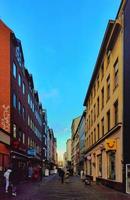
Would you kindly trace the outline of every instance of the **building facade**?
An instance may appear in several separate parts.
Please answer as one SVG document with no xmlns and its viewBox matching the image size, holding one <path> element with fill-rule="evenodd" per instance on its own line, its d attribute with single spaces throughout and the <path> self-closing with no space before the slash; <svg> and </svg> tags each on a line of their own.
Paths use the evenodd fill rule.
<svg viewBox="0 0 130 200">
<path fill-rule="evenodd" d="M 58 155 L 57 157 L 57 141 L 55 137 L 54 138 L 54 134 L 53 129 L 49 129 L 49 135 L 48 140 L 49 152 L 48 157 L 49 161 L 49 165 L 50 169 L 53 169 L 56 165 L 57 167 L 57 161 L 58 163 L 57 159 Z"/>
<path fill-rule="evenodd" d="M 41 161 L 42 139 L 43 130 L 42 117 L 42 106 L 39 101 L 38 92 L 34 90 L 34 85 L 32 76 L 25 67 L 24 62 L 24 58 L 21 44 L 20 40 L 16 38 L 15 34 L 0 20 L 0 38 L 3 44 L 0 49 L 1 59 L 1 67 L 2 73 L 0 79 L 1 84 L 0 89 L 2 94 L 0 104 L 0 127 L 2 128 L 10 134 L 11 143 L 10 144 L 10 155 L 11 163 L 17 167 L 25 168 L 29 161 L 32 162 L 34 161 L 39 162 Z"/>
<path fill-rule="evenodd" d="M 21 42 L 15 35 L 13 31 L 8 27 L 0 19 L 0 64 L 1 68 L 0 81 L 0 130 L 1 134 L 0 139 L 0 171 L 4 170 L 7 166 L 11 165 L 26 171 L 28 165 L 41 165 L 49 159 L 47 151 L 48 134 L 49 134 L 47 122 L 47 114 L 45 108 L 44 110 L 40 102 L 38 93 L 35 89 L 32 75 L 30 74 L 25 66 L 23 52 Z M 52 136 L 53 139 L 49 149 L 48 148 L 53 160 L 56 159 L 56 139 Z"/>
<path fill-rule="evenodd" d="M 63 157 L 63 167 L 66 168 L 67 166 L 67 152 L 64 152 Z"/>
<path fill-rule="evenodd" d="M 71 147 L 72 149 L 72 144 L 71 139 L 68 139 L 66 143 L 66 147 L 67 159 L 68 162 L 71 162 L 71 154 L 72 151 Z"/>
<path fill-rule="evenodd" d="M 124 79 L 123 86 L 123 157 L 122 161 L 123 165 L 123 190 L 128 193 L 130 193 L 130 165 L 129 146 L 130 136 L 129 132 L 130 128 L 130 116 L 129 112 L 130 106 L 130 84 L 130 80 L 129 76 L 130 70 L 130 59 L 129 55 L 130 47 L 129 41 L 130 33 L 130 1 L 126 0 L 122 3 L 124 6 L 123 10 L 124 24 L 124 28 L 123 43 L 124 41 L 123 50 L 124 59 L 123 64 L 124 64 L 123 69 L 123 81 Z"/>
<path fill-rule="evenodd" d="M 84 159 L 86 147 L 85 144 L 86 128 L 86 111 L 87 110 L 83 111 L 83 113 L 80 119 L 79 124 L 77 128 L 77 131 L 79 135 L 79 165 L 78 163 L 79 167 L 79 171 L 84 170 Z"/>
<path fill-rule="evenodd" d="M 116 17 L 115 20 L 110 20 L 107 27 L 100 50 L 98 56 L 96 64 L 94 70 L 87 93 L 85 98 L 84 105 L 87 109 L 86 118 L 86 125 L 87 123 L 86 132 L 86 151 L 84 165 L 87 176 L 88 175 L 95 181 L 101 182 L 109 186 L 125 192 L 130 193 L 130 179 L 129 175 L 130 169 L 129 146 L 129 141 L 130 137 L 129 134 L 130 126 L 129 124 L 130 118 L 128 110 L 129 108 L 130 94 L 128 91 L 130 90 L 129 81 L 129 67 L 130 61 L 128 53 L 130 49 L 130 46 L 128 42 L 130 33 L 130 27 L 129 23 L 130 17 L 130 2 L 123 0 L 121 4 Z"/>
<path fill-rule="evenodd" d="M 76 117 L 78 118 L 73 119 L 71 127 L 71 139 L 72 149 L 71 153 L 72 151 L 71 158 L 71 163 L 73 170 L 74 173 L 77 174 L 78 174 L 78 170 L 79 156 L 79 135 L 77 131 L 77 128 L 79 124 L 80 118 L 81 117 Z"/>
</svg>

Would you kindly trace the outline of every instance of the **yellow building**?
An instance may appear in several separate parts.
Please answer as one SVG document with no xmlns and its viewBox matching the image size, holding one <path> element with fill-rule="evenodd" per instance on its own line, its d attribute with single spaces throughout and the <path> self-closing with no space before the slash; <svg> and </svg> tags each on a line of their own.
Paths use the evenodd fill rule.
<svg viewBox="0 0 130 200">
<path fill-rule="evenodd" d="M 86 116 L 86 124 L 87 124 L 85 141 L 86 145 L 86 151 L 84 165 L 85 170 L 87 175 L 91 176 L 94 181 L 99 181 L 105 184 L 115 188 L 119 190 L 123 190 L 123 150 L 123 90 L 123 28 L 124 24 L 123 13 L 124 5 L 125 1 L 122 2 L 115 20 L 110 20 L 108 23 L 101 47 L 99 53 L 94 70 L 87 93 L 85 98 L 84 105 L 87 111 Z"/>
</svg>

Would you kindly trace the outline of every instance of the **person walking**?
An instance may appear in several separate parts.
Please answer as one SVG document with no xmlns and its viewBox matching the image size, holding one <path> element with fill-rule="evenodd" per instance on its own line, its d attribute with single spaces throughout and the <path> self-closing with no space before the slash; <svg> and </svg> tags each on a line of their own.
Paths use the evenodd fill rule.
<svg viewBox="0 0 130 200">
<path fill-rule="evenodd" d="M 43 171 L 42 166 L 39 166 L 39 181 L 42 181 L 43 177 Z"/>
<path fill-rule="evenodd" d="M 9 179 L 10 184 L 12 188 L 12 196 L 16 196 L 16 192 L 18 183 L 19 182 L 19 178 L 20 170 L 18 174 L 18 169 L 16 168 L 14 168 L 10 174 Z"/>
<path fill-rule="evenodd" d="M 80 177 L 82 181 L 84 177 L 84 173 L 83 168 L 80 172 Z"/>
<path fill-rule="evenodd" d="M 28 167 L 28 177 L 30 181 L 32 178 L 33 173 L 33 169 L 31 165 Z"/>
<path fill-rule="evenodd" d="M 8 193 L 9 185 L 9 181 L 10 173 L 12 172 L 11 168 L 9 168 L 5 171 L 4 176 L 6 181 L 5 188 L 5 192 Z"/>
<path fill-rule="evenodd" d="M 61 181 L 62 185 L 64 182 L 64 177 L 65 173 L 63 169 L 61 169 L 60 173 Z"/>
</svg>

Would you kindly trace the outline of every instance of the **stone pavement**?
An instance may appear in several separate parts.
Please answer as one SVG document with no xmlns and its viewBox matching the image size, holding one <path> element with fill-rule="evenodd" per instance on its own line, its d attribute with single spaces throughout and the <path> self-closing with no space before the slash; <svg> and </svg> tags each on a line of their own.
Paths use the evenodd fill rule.
<svg viewBox="0 0 130 200">
<path fill-rule="evenodd" d="M 10 197 L 6 194 L 4 194 L 1 190 L 0 193 L 0 200 L 13 200 L 11 199 L 18 200 L 130 200 L 130 195 L 124 194 L 111 189 L 106 187 L 102 185 L 97 185 L 93 183 L 91 186 L 87 186 L 78 178 L 80 177 L 71 177 L 69 183 L 66 183 L 62 184 L 59 179 L 58 175 L 54 175 L 43 179 L 43 182 L 29 182 L 23 183 L 18 186 L 17 193 L 17 197 Z"/>
</svg>

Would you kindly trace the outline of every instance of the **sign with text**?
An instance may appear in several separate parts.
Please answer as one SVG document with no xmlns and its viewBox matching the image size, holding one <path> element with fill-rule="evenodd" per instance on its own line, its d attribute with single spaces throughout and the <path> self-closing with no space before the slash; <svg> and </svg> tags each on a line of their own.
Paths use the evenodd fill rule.
<svg viewBox="0 0 130 200">
<path fill-rule="evenodd" d="M 27 154 L 30 156 L 36 156 L 36 149 L 34 148 L 30 148 L 27 150 Z"/>
</svg>

